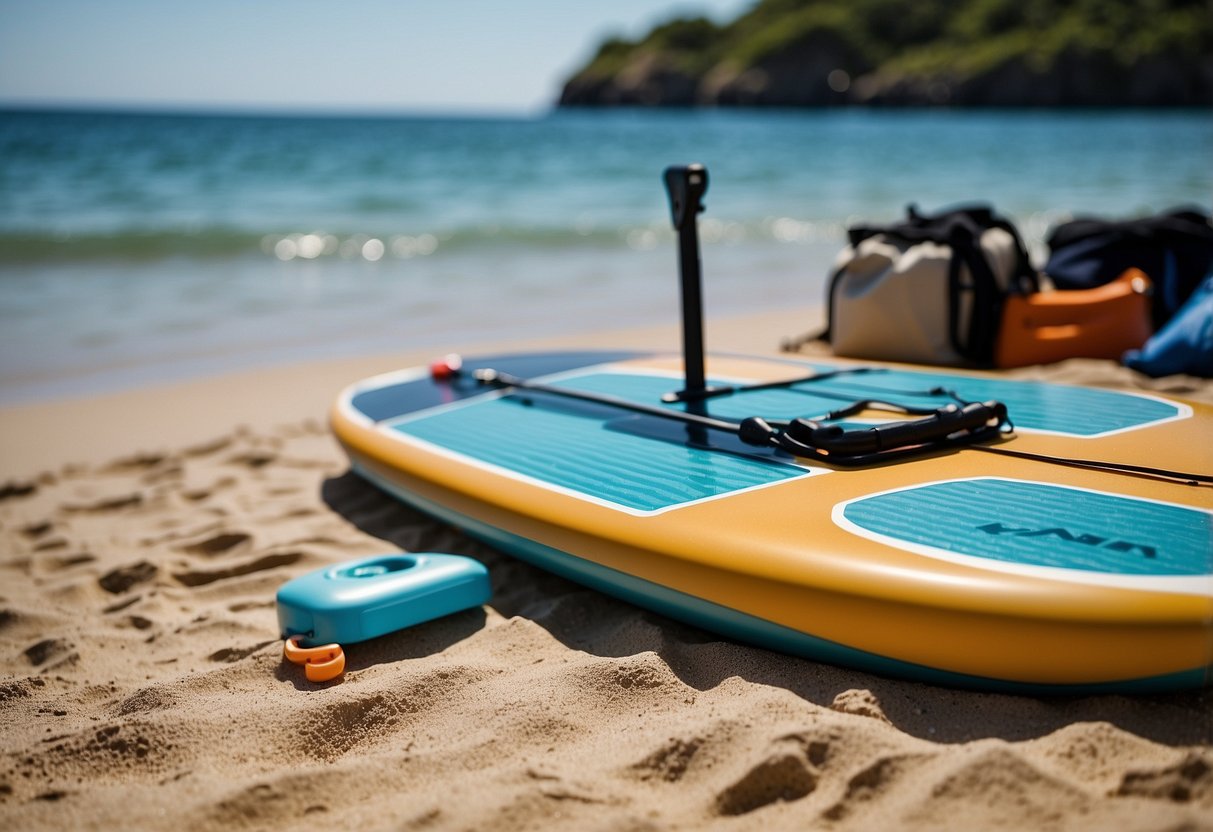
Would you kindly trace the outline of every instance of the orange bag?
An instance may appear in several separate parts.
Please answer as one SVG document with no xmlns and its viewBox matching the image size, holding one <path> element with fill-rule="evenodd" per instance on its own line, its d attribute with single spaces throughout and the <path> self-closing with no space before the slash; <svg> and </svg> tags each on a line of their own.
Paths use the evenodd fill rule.
<svg viewBox="0 0 1213 832">
<path fill-rule="evenodd" d="M 1119 360 L 1125 351 L 1143 346 L 1152 333 L 1150 307 L 1151 282 L 1142 270 L 1131 267 L 1110 283 L 1091 289 L 1054 291 L 1008 296 L 1005 302 L 1001 327 L 995 351 L 995 362 L 998 367 L 1007 368 L 1054 362 L 1074 357 L 1101 358 Z"/>
</svg>

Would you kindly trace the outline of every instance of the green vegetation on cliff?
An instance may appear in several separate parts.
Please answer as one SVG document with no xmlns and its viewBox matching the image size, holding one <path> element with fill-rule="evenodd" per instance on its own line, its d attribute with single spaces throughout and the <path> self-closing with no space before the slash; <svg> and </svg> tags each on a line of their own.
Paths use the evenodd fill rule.
<svg viewBox="0 0 1213 832">
<path fill-rule="evenodd" d="M 854 104 L 1061 105 L 1201 105 L 1213 103 L 1213 5 L 1204 0 L 822 0 L 762 0 L 733 22 L 720 26 L 704 18 L 670 20 L 634 42 L 616 38 L 603 43 L 594 58 L 565 84 L 561 105 L 699 105 L 810 106 Z"/>
</svg>

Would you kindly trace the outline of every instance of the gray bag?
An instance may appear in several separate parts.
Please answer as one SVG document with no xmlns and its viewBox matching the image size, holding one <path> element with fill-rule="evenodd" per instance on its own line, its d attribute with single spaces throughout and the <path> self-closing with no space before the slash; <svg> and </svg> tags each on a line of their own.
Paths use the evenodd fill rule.
<svg viewBox="0 0 1213 832">
<path fill-rule="evenodd" d="M 910 205 L 907 222 L 889 226 L 859 226 L 849 229 L 850 244 L 838 256 L 828 290 L 828 338 L 836 354 L 858 358 L 944 365 L 992 365 L 1004 299 L 1008 293 L 1037 291 L 1038 279 L 1015 227 L 985 207 L 959 209 L 934 216 L 921 215 Z"/>
</svg>

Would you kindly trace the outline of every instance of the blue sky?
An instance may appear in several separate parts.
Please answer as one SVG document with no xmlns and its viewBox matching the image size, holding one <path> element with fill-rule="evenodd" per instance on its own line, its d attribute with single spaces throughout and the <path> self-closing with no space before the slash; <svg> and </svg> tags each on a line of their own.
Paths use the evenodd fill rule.
<svg viewBox="0 0 1213 832">
<path fill-rule="evenodd" d="M 726 21 L 752 5 L 753 0 L 356 0 L 344 3 L 313 0 L 211 0 L 189 3 L 164 0 L 0 0 L 0 104 L 172 106 L 245 109 L 536 113 L 551 107 L 564 76 L 586 59 L 607 34 L 635 36 L 676 13 L 699 12 Z"/>
</svg>

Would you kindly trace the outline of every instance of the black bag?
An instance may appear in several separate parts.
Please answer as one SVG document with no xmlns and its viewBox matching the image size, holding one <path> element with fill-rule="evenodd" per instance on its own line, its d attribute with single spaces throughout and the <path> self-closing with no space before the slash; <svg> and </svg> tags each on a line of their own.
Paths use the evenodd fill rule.
<svg viewBox="0 0 1213 832">
<path fill-rule="evenodd" d="M 1180 308 L 1213 267 L 1213 226 L 1208 215 L 1195 208 L 1178 208 L 1158 215 L 1131 220 L 1115 221 L 1093 218 L 1080 218 L 1055 227 L 1046 240 L 1051 253 L 1044 270 L 1059 289 L 1086 289 L 1110 283 L 1131 267 L 1141 269 L 1153 282 L 1152 318 L 1156 328 L 1161 328 Z"/>
<path fill-rule="evenodd" d="M 905 222 L 884 226 L 859 225 L 849 229 L 849 246 L 839 257 L 828 288 L 828 338 L 838 355 L 924 363 L 992 365 L 1005 295 L 1038 290 L 1038 281 L 1021 238 L 1012 224 L 983 205 L 968 206 L 926 216 L 910 204 Z"/>
</svg>

